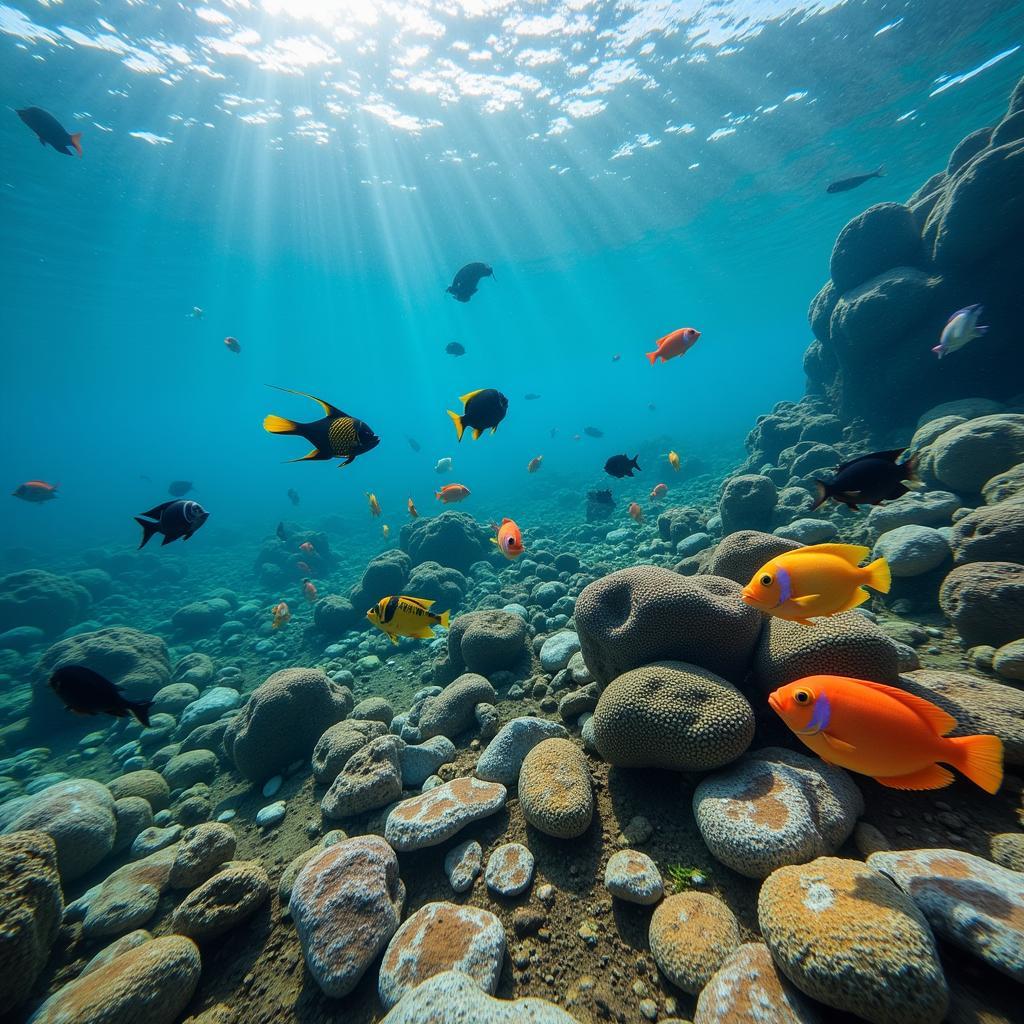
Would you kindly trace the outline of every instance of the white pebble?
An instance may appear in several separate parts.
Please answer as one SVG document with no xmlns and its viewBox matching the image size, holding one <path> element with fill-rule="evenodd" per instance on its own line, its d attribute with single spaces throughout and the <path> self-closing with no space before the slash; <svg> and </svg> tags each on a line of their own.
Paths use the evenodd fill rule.
<svg viewBox="0 0 1024 1024">
<path fill-rule="evenodd" d="M 257 813 L 256 818 L 256 822 L 259 826 L 269 828 L 277 825 L 284 820 L 286 809 L 285 801 L 278 801 L 261 808 Z"/>
<path fill-rule="evenodd" d="M 283 781 L 281 775 L 275 775 L 266 782 L 262 789 L 262 795 L 267 798 L 273 797 L 277 793 L 281 786 Z"/>
</svg>

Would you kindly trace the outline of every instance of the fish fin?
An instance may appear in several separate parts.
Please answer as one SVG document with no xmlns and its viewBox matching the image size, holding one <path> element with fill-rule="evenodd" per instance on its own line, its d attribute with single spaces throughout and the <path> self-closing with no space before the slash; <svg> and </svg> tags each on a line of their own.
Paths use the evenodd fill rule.
<svg viewBox="0 0 1024 1024">
<path fill-rule="evenodd" d="M 495 426 L 491 428 L 491 430 L 492 436 L 495 432 L 496 434 L 497 427 L 498 426 Z"/>
<path fill-rule="evenodd" d="M 900 456 L 907 450 L 905 446 L 900 448 L 877 453 L 873 453 L 872 458 L 883 460 L 896 463 Z"/>
<path fill-rule="evenodd" d="M 485 389 L 477 389 L 459 397 L 459 401 L 465 406 L 472 398 L 481 393 Z"/>
<path fill-rule="evenodd" d="M 77 152 L 79 158 L 82 158 L 83 154 L 80 140 L 82 135 L 81 131 L 76 133 L 72 133 L 69 135 L 71 144 Z"/>
<path fill-rule="evenodd" d="M 165 534 L 160 546 L 164 546 L 172 542 L 173 538 Z"/>
<path fill-rule="evenodd" d="M 943 354 L 943 347 L 941 343 L 931 348 L 931 351 L 937 355 L 938 359 L 942 360 Z"/>
<path fill-rule="evenodd" d="M 393 646 L 398 644 L 398 640 L 396 635 L 392 633 L 387 633 Z"/>
<path fill-rule="evenodd" d="M 953 774 L 946 769 L 937 764 L 932 764 L 918 771 L 899 776 L 893 776 L 883 777 L 873 776 L 876 782 L 889 788 L 905 790 L 929 790 L 945 788 L 955 780 Z"/>
<path fill-rule="evenodd" d="M 836 613 L 844 612 L 855 608 L 869 600 L 871 596 L 869 592 L 862 587 L 857 587 L 848 602 L 838 609 Z"/>
<path fill-rule="evenodd" d="M 444 629 L 448 629 L 450 620 L 450 610 L 446 610 L 441 614 L 437 624 Z"/>
<path fill-rule="evenodd" d="M 811 507 L 810 511 L 814 511 L 828 500 L 829 496 L 828 489 L 828 485 L 818 479 L 814 479 L 815 491 L 815 500 Z"/>
<path fill-rule="evenodd" d="M 473 428 L 472 433 L 473 439 L 477 441 L 484 431 L 478 428 L 477 428 Z"/>
<path fill-rule="evenodd" d="M 831 555 L 841 558 L 857 568 L 860 562 L 870 554 L 871 549 L 865 546 L 839 543 L 824 543 L 802 547 L 786 553 L 787 557 L 800 556 L 808 554 L 818 554 Z"/>
<path fill-rule="evenodd" d="M 974 329 L 975 336 L 981 336 L 987 333 L 989 329 L 989 325 L 976 325 Z"/>
<path fill-rule="evenodd" d="M 864 568 L 869 575 L 866 581 L 866 585 L 881 593 L 889 593 L 891 586 L 891 574 L 889 566 L 886 560 L 880 557 Z"/>
<path fill-rule="evenodd" d="M 324 400 L 303 392 L 274 385 L 267 385 L 279 390 L 288 393 L 308 398 L 321 406 L 326 416 L 331 417 L 345 417 L 349 418 L 346 413 Z"/>
<path fill-rule="evenodd" d="M 164 502 L 150 510 L 142 513 L 141 515 L 152 519 L 159 519 L 163 511 L 176 501 L 182 499 L 174 499 Z"/>
<path fill-rule="evenodd" d="M 857 683 L 889 696 L 912 710 L 926 721 L 935 731 L 937 735 L 944 736 L 957 726 L 958 722 L 953 716 L 926 699 L 910 693 L 899 688 L 867 680 L 857 679 Z"/>
<path fill-rule="evenodd" d="M 886 174 L 886 169 L 884 164 L 881 164 L 875 173 L 875 177 L 884 177 Z"/>
<path fill-rule="evenodd" d="M 491 543 L 496 545 L 498 544 L 498 540 L 493 537 L 489 539 Z"/>
<path fill-rule="evenodd" d="M 140 549 L 146 545 L 147 543 L 157 531 L 159 526 L 158 522 L 152 522 L 136 517 L 135 520 L 143 529 L 143 534 L 142 539 L 139 545 Z"/>
<path fill-rule="evenodd" d="M 800 618 L 792 620 L 804 626 L 810 627 L 814 627 L 816 624 L 812 619 L 808 618 Z"/>
<path fill-rule="evenodd" d="M 143 727 L 150 728 L 150 709 L 154 702 L 151 700 L 146 700 L 135 702 L 127 702 L 127 707 Z"/>
<path fill-rule="evenodd" d="M 840 753 L 851 753 L 857 749 L 851 744 L 835 737 L 826 732 L 820 733 L 830 747 Z"/>
<path fill-rule="evenodd" d="M 646 357 L 651 365 L 655 365 L 657 358 L 659 354 L 658 349 L 653 352 L 646 353 Z"/>
<path fill-rule="evenodd" d="M 293 435 L 299 433 L 299 424 L 294 421 L 274 414 L 266 415 L 262 425 L 266 431 L 273 434 L 278 434 Z"/>
<path fill-rule="evenodd" d="M 452 420 L 455 426 L 458 441 L 461 442 L 465 427 L 462 417 L 458 414 L 450 410 L 447 410 L 447 414 Z"/>
<path fill-rule="evenodd" d="M 317 448 L 314 448 L 304 456 L 291 460 L 286 460 L 290 463 L 304 461 L 327 460 L 333 458 L 329 452 L 324 452 Z"/>
<path fill-rule="evenodd" d="M 405 596 L 403 599 L 407 602 L 427 610 L 436 602 L 436 601 Z"/>
<path fill-rule="evenodd" d="M 1001 785 L 1003 776 L 1003 743 L 999 737 L 992 735 L 975 735 L 971 736 L 950 738 L 961 756 L 958 760 L 952 763 L 969 779 L 991 795 L 997 793 Z"/>
<path fill-rule="evenodd" d="M 813 594 L 809 595 L 804 595 L 800 597 L 790 597 L 790 603 L 793 604 L 802 609 L 807 607 L 822 598 L 820 594 Z"/>
</svg>

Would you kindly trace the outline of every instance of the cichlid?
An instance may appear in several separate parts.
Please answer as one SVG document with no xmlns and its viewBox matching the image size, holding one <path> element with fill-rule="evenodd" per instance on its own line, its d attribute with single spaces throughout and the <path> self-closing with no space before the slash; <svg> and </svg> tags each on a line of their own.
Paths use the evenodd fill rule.
<svg viewBox="0 0 1024 1024">
<path fill-rule="evenodd" d="M 178 539 L 188 540 L 205 522 L 210 515 L 195 501 L 179 499 L 165 502 L 142 514 L 134 520 L 142 527 L 143 533 L 139 548 L 143 548 L 156 533 L 163 534 L 162 546 Z"/>
<path fill-rule="evenodd" d="M 913 488 L 920 486 L 916 473 L 917 469 L 916 457 L 912 457 L 902 464 L 896 462 L 906 449 L 897 449 L 867 454 L 838 465 L 831 483 L 815 479 L 816 500 L 811 508 L 811 512 L 830 499 L 857 511 L 859 504 L 877 505 L 884 501 L 898 498 Z"/>
</svg>

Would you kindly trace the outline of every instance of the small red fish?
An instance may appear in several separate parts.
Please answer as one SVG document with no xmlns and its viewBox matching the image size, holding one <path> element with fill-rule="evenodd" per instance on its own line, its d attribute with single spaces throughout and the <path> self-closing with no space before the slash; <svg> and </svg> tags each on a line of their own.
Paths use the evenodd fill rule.
<svg viewBox="0 0 1024 1024">
<path fill-rule="evenodd" d="M 539 455 L 529 461 L 527 468 L 529 473 L 536 473 L 541 467 L 543 459 L 543 456 Z"/>
<path fill-rule="evenodd" d="M 701 332 L 693 328 L 687 327 L 672 332 L 656 341 L 656 351 L 645 353 L 652 366 L 659 358 L 664 362 L 684 354 L 692 347 L 701 336 Z"/>
<path fill-rule="evenodd" d="M 278 629 L 289 621 L 291 617 L 290 609 L 286 603 L 282 601 L 272 608 L 272 629 Z"/>
<path fill-rule="evenodd" d="M 30 480 L 18 486 L 11 495 L 31 503 L 39 503 L 55 499 L 57 495 L 57 486 L 42 481 Z"/>
<path fill-rule="evenodd" d="M 657 500 L 662 498 L 667 494 L 668 488 L 665 483 L 658 483 L 652 490 L 649 497 L 653 500 Z"/>
<path fill-rule="evenodd" d="M 224 338 L 224 344 L 232 353 L 240 353 L 241 349 L 240 344 L 236 338 L 229 336 Z"/>
<path fill-rule="evenodd" d="M 639 524 L 643 522 L 643 512 L 639 504 L 634 501 L 629 505 L 628 514 Z"/>
<path fill-rule="evenodd" d="M 299 550 L 306 553 L 310 553 L 314 551 L 314 547 L 312 543 L 307 541 L 299 545 Z"/>
<path fill-rule="evenodd" d="M 462 501 L 471 494 L 470 490 L 462 484 L 450 484 L 442 487 L 441 490 L 435 493 L 435 497 L 444 504 L 457 503 Z"/>
<path fill-rule="evenodd" d="M 314 603 L 317 599 L 317 589 L 314 583 L 310 579 L 305 579 L 303 585 L 303 591 L 307 602 Z"/>
</svg>

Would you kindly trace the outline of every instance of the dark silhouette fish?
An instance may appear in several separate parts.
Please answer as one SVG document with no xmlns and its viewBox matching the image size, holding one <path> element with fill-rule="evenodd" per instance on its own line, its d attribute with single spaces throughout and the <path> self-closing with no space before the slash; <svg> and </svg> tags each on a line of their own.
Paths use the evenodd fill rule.
<svg viewBox="0 0 1024 1024">
<path fill-rule="evenodd" d="M 524 395 L 524 400 L 537 400 L 541 398 L 541 395 L 532 392 Z"/>
<path fill-rule="evenodd" d="M 508 400 L 505 395 L 494 389 L 481 389 L 461 396 L 459 400 L 463 405 L 463 411 L 461 415 L 448 409 L 448 414 L 454 423 L 457 434 L 457 439 L 461 441 L 464 431 L 468 427 L 472 429 L 474 439 L 478 439 L 485 430 L 490 429 L 493 434 L 507 413 Z"/>
<path fill-rule="evenodd" d="M 494 277 L 493 270 L 490 266 L 480 262 L 473 262 L 462 267 L 456 274 L 451 285 L 446 289 L 446 293 L 452 294 L 457 301 L 465 303 L 476 293 L 480 279 L 484 277 Z"/>
<path fill-rule="evenodd" d="M 584 427 L 584 433 L 588 436 L 595 438 L 600 438 L 604 436 L 603 431 L 597 428 L 590 426 Z"/>
<path fill-rule="evenodd" d="M 132 715 L 145 727 L 150 727 L 149 711 L 153 700 L 130 701 L 122 694 L 117 686 L 103 676 L 84 666 L 68 665 L 57 669 L 50 677 L 49 684 L 68 710 L 81 715 L 105 714 L 120 718 Z"/>
<path fill-rule="evenodd" d="M 37 136 L 42 145 L 49 145 L 61 154 L 72 156 L 72 148 L 82 157 L 81 132 L 68 133 L 56 119 L 46 111 L 37 106 L 16 110 L 17 115 Z"/>
<path fill-rule="evenodd" d="M 282 543 L 286 543 L 289 539 L 289 535 L 283 522 L 279 522 L 275 532 L 277 537 Z"/>
<path fill-rule="evenodd" d="M 902 448 L 893 450 L 868 454 L 841 464 L 836 467 L 834 479 L 828 483 L 815 479 L 816 500 L 812 506 L 812 511 L 831 499 L 856 511 L 860 504 L 878 505 L 883 501 L 897 499 L 909 490 L 905 483 L 917 484 L 916 467 L 916 458 L 912 456 L 902 464 L 896 462 L 906 449 Z"/>
<path fill-rule="evenodd" d="M 265 417 L 263 424 L 266 431 L 273 434 L 294 435 L 302 436 L 315 446 L 304 456 L 290 461 L 328 460 L 335 457 L 345 459 L 340 465 L 349 465 L 358 456 L 371 450 L 379 444 L 380 439 L 365 422 L 349 415 L 326 401 L 305 393 L 271 385 L 276 389 L 309 398 L 320 405 L 326 414 L 323 418 L 309 423 L 302 423 L 272 414 Z"/>
<path fill-rule="evenodd" d="M 163 503 L 144 513 L 134 520 L 143 528 L 143 535 L 139 547 L 144 547 L 156 533 L 163 534 L 162 546 L 180 538 L 186 541 L 204 524 L 209 515 L 197 502 L 178 499 Z"/>
<path fill-rule="evenodd" d="M 457 357 L 464 355 L 466 351 L 465 347 L 460 342 L 452 341 L 446 346 L 445 351 L 448 354 Z"/>
<path fill-rule="evenodd" d="M 300 497 L 298 493 L 293 489 L 289 489 L 287 492 L 287 496 L 293 505 L 294 506 L 298 506 L 300 503 Z"/>
<path fill-rule="evenodd" d="M 421 446 L 417 440 L 407 435 L 407 441 L 410 447 L 413 451 L 417 453 L 421 451 Z"/>
<path fill-rule="evenodd" d="M 168 493 L 175 497 L 182 497 L 190 491 L 195 489 L 193 483 L 189 481 L 176 480 L 171 482 L 168 488 Z"/>
<path fill-rule="evenodd" d="M 838 180 L 828 185 L 825 192 L 833 194 L 848 191 L 856 188 L 868 181 L 874 178 L 879 178 L 885 176 L 885 170 L 884 166 L 880 166 L 877 170 L 869 173 Z"/>
<path fill-rule="evenodd" d="M 633 477 L 633 469 L 640 471 L 638 463 L 638 455 L 631 459 L 625 454 L 621 454 L 613 456 L 607 460 L 604 468 L 606 473 L 616 478 Z"/>
</svg>

